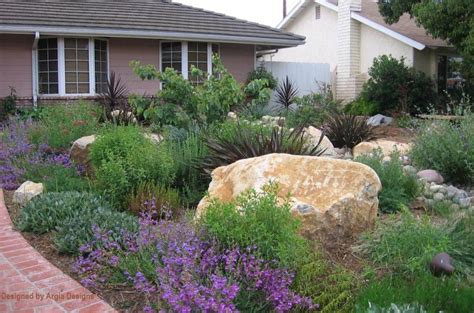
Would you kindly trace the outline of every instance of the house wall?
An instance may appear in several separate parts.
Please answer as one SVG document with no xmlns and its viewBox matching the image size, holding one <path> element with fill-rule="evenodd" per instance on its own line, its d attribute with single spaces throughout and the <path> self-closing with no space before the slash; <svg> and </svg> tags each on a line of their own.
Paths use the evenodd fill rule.
<svg viewBox="0 0 474 313">
<path fill-rule="evenodd" d="M 234 77 L 239 82 L 243 83 L 247 80 L 249 72 L 253 71 L 255 69 L 256 63 L 255 46 L 251 45 L 227 44 L 220 44 L 219 48 L 221 59 L 224 65 L 227 69 Z"/>
<path fill-rule="evenodd" d="M 311 2 L 301 15 L 287 26 L 284 30 L 295 33 L 299 35 L 306 36 L 306 44 L 293 48 L 281 49 L 272 59 L 272 61 L 289 62 L 314 63 L 326 63 L 330 65 L 330 70 L 333 71 L 337 65 L 337 50 L 338 24 L 337 13 L 329 9 L 322 6 L 320 8 L 320 19 L 315 19 L 315 4 Z"/>
<path fill-rule="evenodd" d="M 433 79 L 436 79 L 437 73 L 437 56 L 436 51 L 428 48 L 421 51 L 414 49 L 414 55 L 413 64 L 414 68 L 418 70 L 423 72 Z"/>
<path fill-rule="evenodd" d="M 389 55 L 389 54 L 398 59 L 405 56 L 405 63 L 409 66 L 414 66 L 414 48 L 381 32 L 363 24 L 361 26 L 361 70 L 360 68 L 361 73 L 367 73 L 369 68 L 372 66 L 374 58 L 384 54 Z"/>
<path fill-rule="evenodd" d="M 158 70 L 159 69 L 160 45 L 158 40 L 111 38 L 109 41 L 109 66 L 110 72 L 115 71 L 116 74 L 120 76 L 122 81 L 130 92 L 139 94 L 154 95 L 158 90 L 160 85 L 158 81 L 143 81 L 134 74 L 130 66 L 130 61 L 135 60 L 139 60 L 143 65 L 154 64 Z"/>
<path fill-rule="evenodd" d="M 34 39 L 34 35 L 16 35 L 0 34 L 0 99 L 10 94 L 10 86 L 15 87 L 18 97 L 32 97 L 32 48 Z"/>
</svg>

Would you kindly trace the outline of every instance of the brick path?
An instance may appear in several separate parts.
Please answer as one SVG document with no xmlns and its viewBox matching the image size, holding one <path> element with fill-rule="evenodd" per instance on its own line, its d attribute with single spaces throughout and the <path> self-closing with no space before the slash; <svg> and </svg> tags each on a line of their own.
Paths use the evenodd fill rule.
<svg viewBox="0 0 474 313">
<path fill-rule="evenodd" d="M 43 312 L 47 313 L 66 312 L 95 313 L 116 312 L 112 307 L 51 264 L 32 247 L 27 242 L 20 233 L 12 229 L 12 223 L 4 203 L 3 193 L 0 188 L 0 313 L 19 312 L 17 313 L 29 312 L 36 313 Z"/>
</svg>

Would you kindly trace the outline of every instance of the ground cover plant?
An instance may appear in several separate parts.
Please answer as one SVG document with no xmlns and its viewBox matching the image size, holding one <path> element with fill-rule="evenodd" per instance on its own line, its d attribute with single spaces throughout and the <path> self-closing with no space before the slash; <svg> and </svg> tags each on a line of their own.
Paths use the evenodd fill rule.
<svg viewBox="0 0 474 313">
<path fill-rule="evenodd" d="M 448 121 L 442 121 L 426 122 L 421 126 L 417 135 L 414 140 L 414 146 L 411 152 L 411 156 L 415 165 L 421 168 L 429 168 L 438 170 L 444 177 L 450 181 L 462 183 L 470 183 L 474 182 L 474 115 L 471 114 L 462 119 L 459 123 L 452 123 Z"/>
<path fill-rule="evenodd" d="M 389 161 L 385 162 L 381 150 L 376 151 L 371 155 L 367 155 L 356 158 L 356 161 L 369 166 L 376 172 L 380 179 L 382 184 L 382 189 L 379 195 L 379 210 L 382 212 L 394 212 L 402 209 L 406 207 L 417 197 L 421 190 L 421 186 L 417 178 L 413 175 L 405 174 L 402 167 L 402 163 L 400 159 L 400 155 L 397 151 L 391 154 Z"/>
</svg>

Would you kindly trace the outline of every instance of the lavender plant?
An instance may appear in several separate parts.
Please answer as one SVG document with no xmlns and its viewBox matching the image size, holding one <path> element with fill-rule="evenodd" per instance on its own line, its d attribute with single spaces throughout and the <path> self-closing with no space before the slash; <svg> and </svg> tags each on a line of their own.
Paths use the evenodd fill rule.
<svg viewBox="0 0 474 313">
<path fill-rule="evenodd" d="M 102 284 L 116 281 L 121 276 L 121 282 L 130 282 L 136 291 L 146 295 L 148 303 L 144 310 L 151 312 L 158 310 L 178 312 L 236 312 L 250 308 L 255 311 L 266 311 L 287 312 L 296 308 L 311 310 L 315 308 L 310 299 L 299 296 L 290 290 L 294 275 L 285 269 L 274 268 L 274 263 L 264 261 L 252 254 L 253 248 L 245 250 L 230 249 L 220 253 L 214 242 L 206 241 L 205 236 L 188 221 L 155 220 L 157 213 L 143 213 L 140 219 L 139 231 L 135 232 L 123 231 L 120 240 L 112 240 L 107 231 L 94 226 L 95 240 L 81 248 L 81 254 L 73 268 L 82 278 L 81 282 L 87 287 L 98 288 Z"/>
</svg>

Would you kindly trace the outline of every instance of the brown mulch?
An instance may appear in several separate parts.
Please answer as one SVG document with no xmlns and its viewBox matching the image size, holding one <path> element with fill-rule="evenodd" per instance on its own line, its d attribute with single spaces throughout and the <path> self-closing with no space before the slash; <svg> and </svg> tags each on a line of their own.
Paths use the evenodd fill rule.
<svg viewBox="0 0 474 313">
<path fill-rule="evenodd" d="M 375 129 L 377 134 L 379 135 L 381 139 L 385 139 L 399 142 L 404 143 L 410 143 L 415 135 L 415 133 L 413 130 L 405 128 L 401 128 L 393 125 L 389 125 L 385 126 L 377 127 Z"/>
<path fill-rule="evenodd" d="M 43 235 L 21 232 L 22 236 L 26 239 L 28 243 L 53 265 L 75 280 L 79 282 L 80 278 L 77 274 L 72 271 L 72 266 L 77 258 L 73 256 L 58 253 L 53 242 L 52 234 L 41 234 Z M 142 295 L 138 294 L 131 288 L 125 286 L 122 288 L 113 287 L 107 288 L 102 288 L 98 290 L 91 290 L 115 309 L 120 312 L 141 312 L 145 303 Z M 17 221 L 20 211 L 20 207 L 12 203 L 13 191 L 4 191 L 4 198 L 7 209 L 13 222 Z"/>
</svg>

